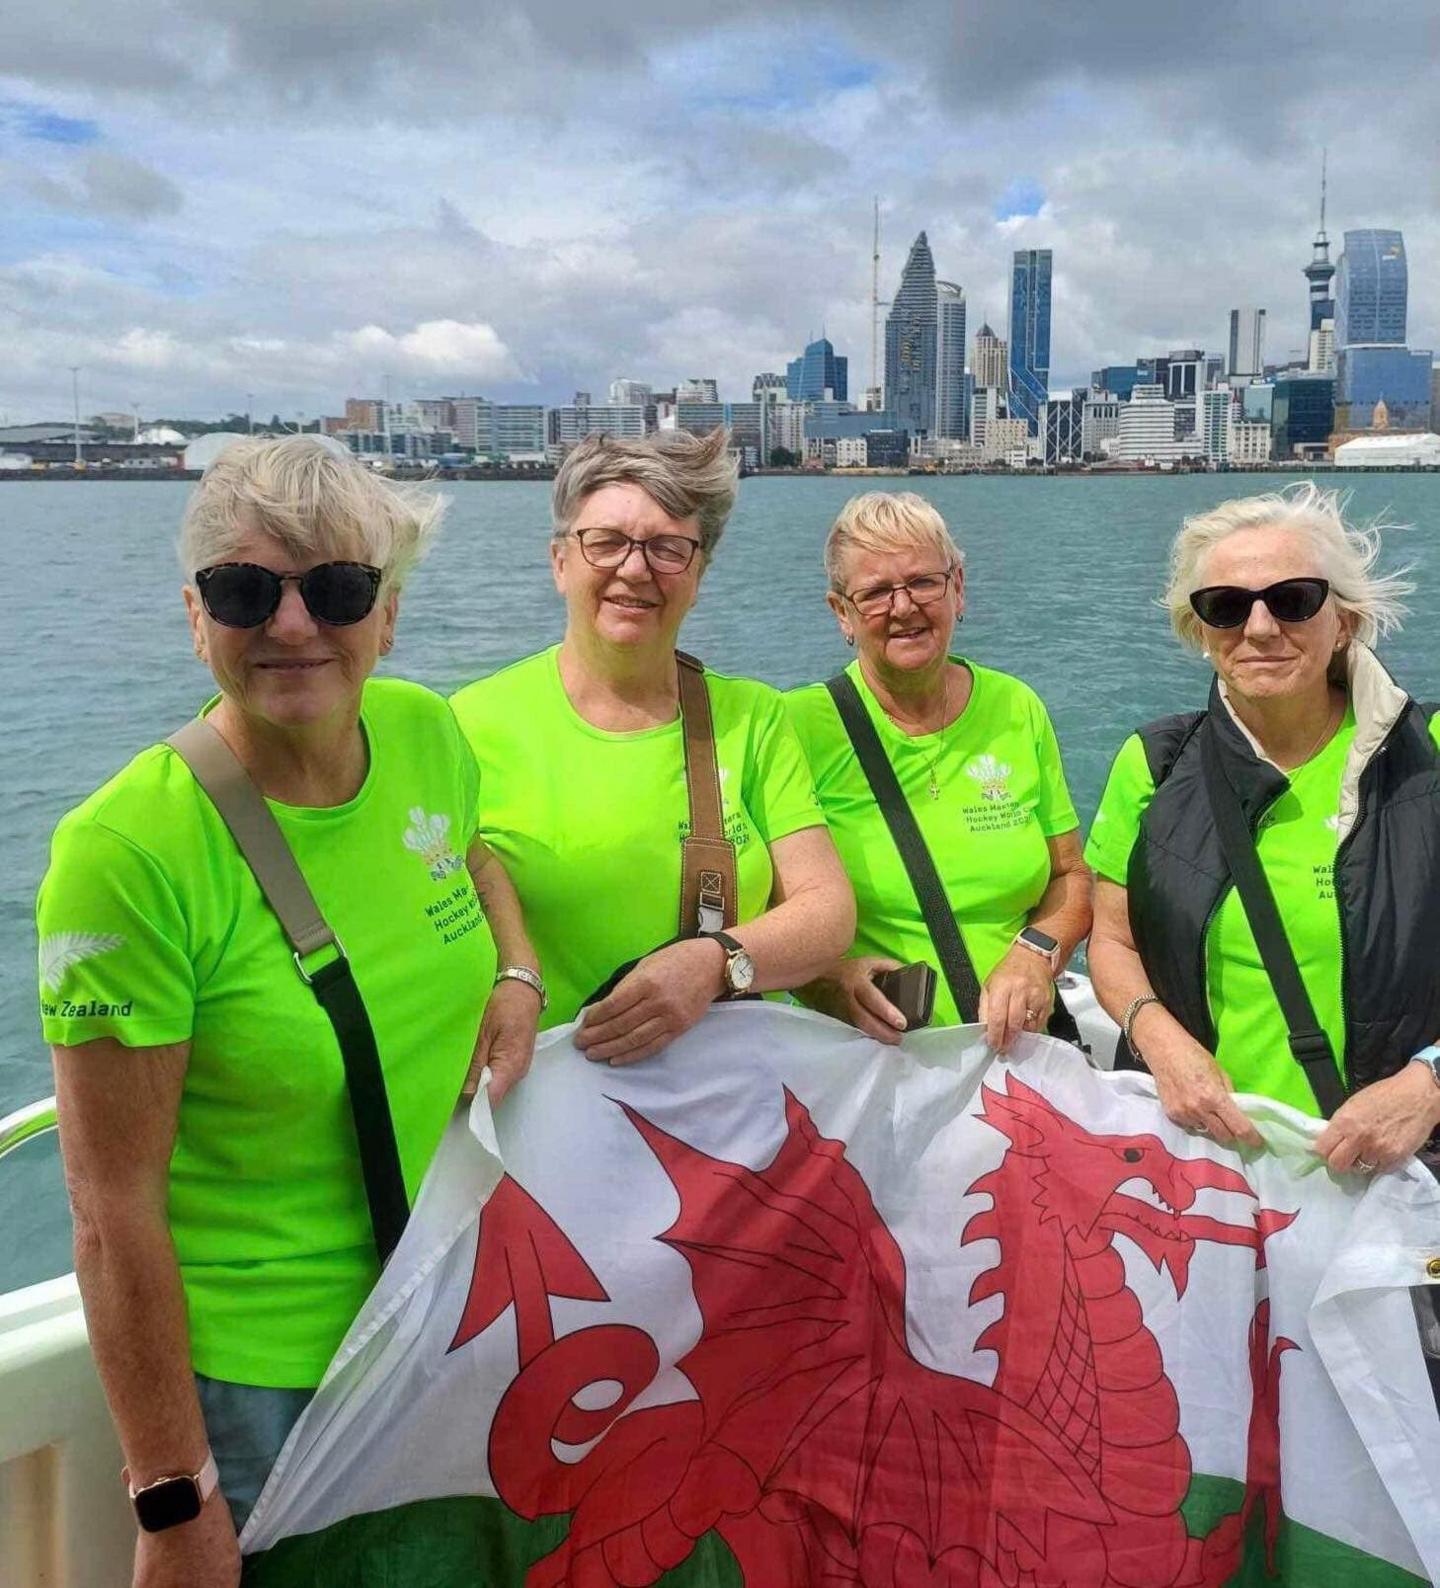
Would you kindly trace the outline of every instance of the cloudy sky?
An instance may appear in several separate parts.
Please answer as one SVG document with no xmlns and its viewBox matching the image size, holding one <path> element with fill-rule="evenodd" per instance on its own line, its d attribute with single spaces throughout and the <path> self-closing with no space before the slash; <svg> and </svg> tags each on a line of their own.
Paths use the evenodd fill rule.
<svg viewBox="0 0 1440 1588">
<path fill-rule="evenodd" d="M 9 12 L 0 78 L 0 333 L 0 415 L 11 421 L 69 414 L 71 365 L 82 365 L 82 409 L 206 415 L 254 405 L 256 413 L 337 412 L 346 394 L 484 394 L 507 401 L 560 401 L 621 375 L 661 384 L 709 374 L 735 399 L 824 328 L 850 360 L 854 390 L 869 382 L 870 204 L 881 196 L 884 297 L 892 293 L 911 238 L 927 229 L 940 273 L 966 288 L 971 324 L 1003 321 L 1010 250 L 1041 245 L 1056 252 L 1052 385 L 1065 387 L 1097 365 L 1185 344 L 1222 349 L 1231 305 L 1267 307 L 1270 356 L 1301 347 L 1306 329 L 1304 266 L 1317 221 L 1320 148 L 1329 145 L 1331 236 L 1364 224 L 1402 227 L 1410 260 L 1410 344 L 1440 347 L 1440 7 L 1432 0 L 1311 0 L 1303 7 L 1253 0 L 1178 6 L 1163 0 L 788 0 L 788 4 L 467 0 L 157 0 L 136 9 L 97 0 L 55 0 Z"/>
</svg>

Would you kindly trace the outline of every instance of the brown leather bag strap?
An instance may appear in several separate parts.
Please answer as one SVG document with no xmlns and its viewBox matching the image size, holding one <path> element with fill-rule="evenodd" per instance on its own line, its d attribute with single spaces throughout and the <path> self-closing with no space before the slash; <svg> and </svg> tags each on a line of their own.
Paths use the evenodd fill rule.
<svg viewBox="0 0 1440 1588">
<path fill-rule="evenodd" d="M 690 655 L 676 651 L 679 699 L 683 732 L 690 829 L 682 847 L 682 879 L 679 932 L 684 937 L 724 930 L 736 924 L 738 901 L 736 851 L 725 835 L 712 714 L 702 663 Z"/>
</svg>

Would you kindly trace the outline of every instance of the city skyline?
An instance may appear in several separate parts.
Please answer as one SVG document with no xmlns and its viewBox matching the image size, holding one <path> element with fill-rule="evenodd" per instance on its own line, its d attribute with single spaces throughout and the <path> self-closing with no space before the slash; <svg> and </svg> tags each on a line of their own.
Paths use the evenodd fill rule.
<svg viewBox="0 0 1440 1588">
<path fill-rule="evenodd" d="M 0 175 L 10 223 L 0 251 L 0 312 L 9 351 L 0 406 L 10 420 L 68 415 L 71 366 L 80 366 L 83 409 L 205 413 L 328 411 L 347 393 L 476 391 L 505 402 L 556 402 L 623 377 L 664 386 L 700 369 L 738 399 L 757 370 L 783 370 L 819 325 L 852 361 L 852 400 L 868 380 L 871 195 L 881 194 L 882 294 L 892 297 L 910 241 L 926 230 L 939 276 L 964 289 L 970 322 L 1007 330 L 1010 262 L 1017 248 L 1055 251 L 1051 389 L 1083 383 L 1091 369 L 1179 346 L 1223 350 L 1232 306 L 1265 305 L 1267 357 L 1280 362 L 1307 346 L 1306 278 L 1318 217 L 1320 150 L 1329 145 L 1328 235 L 1372 227 L 1404 231 L 1413 287 L 1409 344 L 1440 346 L 1440 191 L 1430 153 L 1440 76 L 1430 7 L 1399 0 L 1380 27 L 1327 0 L 1297 29 L 1257 8 L 1220 3 L 1199 48 L 1184 16 L 1112 0 L 1073 15 L 1034 3 L 1005 9 L 901 0 L 883 16 L 802 2 L 781 17 L 745 0 L 718 22 L 692 4 L 639 0 L 597 32 L 568 0 L 479 5 L 462 18 L 427 0 L 396 13 L 360 3 L 341 14 L 308 0 L 269 20 L 206 0 L 176 0 L 162 30 L 137 30 L 91 0 L 68 0 L 57 12 L 21 14 L 10 29 L 0 104 Z"/>
</svg>

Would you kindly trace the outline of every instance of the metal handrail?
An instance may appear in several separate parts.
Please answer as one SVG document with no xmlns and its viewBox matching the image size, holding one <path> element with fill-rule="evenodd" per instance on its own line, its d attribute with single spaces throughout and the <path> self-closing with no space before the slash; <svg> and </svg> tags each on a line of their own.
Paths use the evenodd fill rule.
<svg viewBox="0 0 1440 1588">
<path fill-rule="evenodd" d="M 32 1103 L 0 1118 L 0 1159 L 26 1142 L 57 1129 L 56 1099 L 52 1096 Z"/>
</svg>

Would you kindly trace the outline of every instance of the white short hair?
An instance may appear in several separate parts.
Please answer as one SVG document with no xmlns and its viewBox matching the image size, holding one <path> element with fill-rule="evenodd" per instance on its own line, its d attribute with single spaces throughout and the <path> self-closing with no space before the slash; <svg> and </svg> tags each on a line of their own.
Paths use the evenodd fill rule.
<svg viewBox="0 0 1440 1588">
<path fill-rule="evenodd" d="M 886 553 L 921 547 L 932 550 L 948 569 L 964 567 L 964 554 L 953 539 L 940 512 L 919 493 L 873 491 L 853 497 L 844 504 L 829 533 L 824 547 L 824 565 L 830 587 L 842 594 L 844 561 L 852 550 Z"/>
<path fill-rule="evenodd" d="M 225 448 L 205 471 L 186 504 L 178 546 L 184 578 L 192 580 L 196 571 L 232 555 L 250 532 L 257 530 L 275 539 L 296 559 L 323 557 L 358 560 L 381 568 L 385 592 L 397 591 L 432 542 L 447 503 L 427 488 L 393 483 L 311 434 L 276 438 L 241 438 Z"/>
<path fill-rule="evenodd" d="M 1201 571 L 1210 552 L 1230 535 L 1247 530 L 1273 528 L 1297 531 L 1308 538 L 1314 550 L 1320 575 L 1328 579 L 1337 608 L 1353 616 L 1355 637 L 1367 645 L 1400 628 L 1407 610 L 1402 599 L 1415 588 L 1401 570 L 1383 575 L 1376 572 L 1384 530 L 1399 527 L 1377 521 L 1361 527 L 1348 522 L 1344 515 L 1349 499 L 1306 480 L 1277 491 L 1227 501 L 1210 510 L 1187 518 L 1171 547 L 1168 584 L 1164 599 L 1176 636 L 1193 649 L 1204 650 L 1203 626 L 1190 605 L 1189 596 L 1204 583 Z"/>
<path fill-rule="evenodd" d="M 729 435 L 719 426 L 703 438 L 683 431 L 663 431 L 634 441 L 593 434 L 571 449 L 556 475 L 552 493 L 552 527 L 555 540 L 567 534 L 585 499 L 603 486 L 622 483 L 638 485 L 671 519 L 697 521 L 702 555 L 708 560 L 718 543 L 734 505 L 738 480 L 738 462 L 729 450 Z"/>
</svg>

